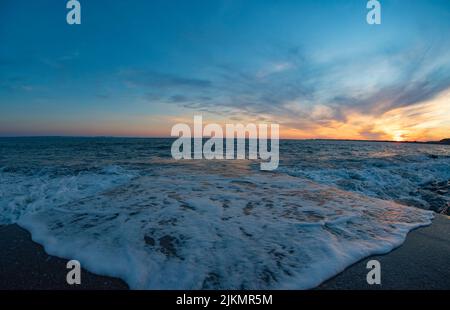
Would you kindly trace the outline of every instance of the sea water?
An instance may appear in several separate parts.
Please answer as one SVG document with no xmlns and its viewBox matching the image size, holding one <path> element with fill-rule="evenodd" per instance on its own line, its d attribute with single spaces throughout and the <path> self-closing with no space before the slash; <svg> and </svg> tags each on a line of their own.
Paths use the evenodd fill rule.
<svg viewBox="0 0 450 310">
<path fill-rule="evenodd" d="M 172 139 L 78 138 L 1 138 L 0 143 L 0 224 L 16 223 L 31 232 L 33 240 L 43 245 L 47 253 L 69 259 L 78 259 L 84 268 L 99 274 L 120 277 L 136 289 L 304 289 L 316 286 L 358 260 L 373 254 L 385 253 L 400 245 L 411 229 L 430 224 L 433 213 L 427 210 L 435 201 L 423 194 L 422 188 L 431 182 L 447 182 L 450 178 L 450 146 L 432 145 L 330 141 L 280 141 L 280 167 L 274 172 L 259 171 L 259 162 L 252 160 L 172 160 L 170 153 Z"/>
</svg>

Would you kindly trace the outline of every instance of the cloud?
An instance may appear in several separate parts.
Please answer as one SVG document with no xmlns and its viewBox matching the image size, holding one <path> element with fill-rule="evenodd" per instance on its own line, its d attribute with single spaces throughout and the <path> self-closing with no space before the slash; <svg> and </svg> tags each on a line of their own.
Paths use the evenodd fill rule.
<svg viewBox="0 0 450 310">
<path fill-rule="evenodd" d="M 141 92 L 150 100 L 157 100 L 197 112 L 215 114 L 223 118 L 247 120 L 262 119 L 280 124 L 299 137 L 343 137 L 365 139 L 388 139 L 390 135 L 398 138 L 419 137 L 410 131 L 402 132 L 398 129 L 382 130 L 382 126 L 370 124 L 379 119 L 392 119 L 389 112 L 431 101 L 438 97 L 450 87 L 450 53 L 435 46 L 419 47 L 409 49 L 402 48 L 377 50 L 359 55 L 351 54 L 318 58 L 298 48 L 289 48 L 276 53 L 278 59 L 289 59 L 284 62 L 267 60 L 259 63 L 266 63 L 266 66 L 241 66 L 236 63 L 218 64 L 210 64 L 201 76 L 174 74 L 141 70 L 131 70 L 122 72 L 119 77 L 131 88 Z M 420 119 L 419 115 L 409 114 L 408 117 Z"/>
<path fill-rule="evenodd" d="M 259 78 L 264 78 L 270 75 L 283 72 L 291 69 L 295 67 L 294 66 L 293 64 L 289 62 L 280 62 L 276 63 L 272 63 L 267 66 L 259 71 L 258 71 L 256 76 Z"/>
<path fill-rule="evenodd" d="M 37 88 L 31 84 L 28 80 L 22 77 L 12 77 L 10 78 L 0 79 L 0 90 L 11 92 L 23 93 L 24 92 L 31 92 Z"/>
<path fill-rule="evenodd" d="M 170 102 L 175 103 L 183 103 L 189 101 L 189 98 L 187 96 L 181 95 L 174 95 L 169 98 L 169 100 Z"/>
<path fill-rule="evenodd" d="M 52 58 L 45 58 L 41 59 L 41 63 L 42 63 L 54 69 L 63 69 L 71 62 L 78 59 L 80 56 L 80 52 L 76 51 L 58 57 Z"/>
<path fill-rule="evenodd" d="M 138 70 L 129 70 L 119 73 L 123 78 L 126 84 L 133 87 L 146 87 L 160 89 L 171 89 L 175 90 L 182 89 L 194 89 L 198 88 L 201 89 L 208 88 L 212 86 L 212 82 L 208 80 L 204 79 L 185 77 L 179 75 L 164 73 L 150 71 Z"/>
</svg>

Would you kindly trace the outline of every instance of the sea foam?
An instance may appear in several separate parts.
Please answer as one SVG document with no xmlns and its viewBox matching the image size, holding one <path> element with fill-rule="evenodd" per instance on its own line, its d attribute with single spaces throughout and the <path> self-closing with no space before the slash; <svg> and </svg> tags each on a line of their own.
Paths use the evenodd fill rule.
<svg viewBox="0 0 450 310">
<path fill-rule="evenodd" d="M 134 289 L 305 289 L 314 287 L 358 260 L 370 255 L 388 252 L 402 243 L 410 229 L 430 224 L 433 214 L 430 212 L 318 184 L 306 179 L 275 173 L 262 173 L 252 169 L 252 163 L 247 161 L 196 161 L 178 162 L 162 158 L 150 162 L 156 169 L 138 171 L 109 166 L 101 171 L 80 173 L 72 176 L 26 177 L 12 181 L 13 176 L 2 172 L 1 202 L 3 222 L 15 222 L 30 231 L 34 240 L 44 246 L 47 253 L 61 257 L 80 260 L 81 266 L 95 273 L 123 278 Z"/>
</svg>

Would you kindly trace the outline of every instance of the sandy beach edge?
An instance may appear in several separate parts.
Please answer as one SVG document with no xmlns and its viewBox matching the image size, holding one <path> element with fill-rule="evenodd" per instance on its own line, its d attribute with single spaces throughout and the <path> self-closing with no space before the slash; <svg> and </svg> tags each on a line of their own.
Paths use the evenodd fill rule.
<svg viewBox="0 0 450 310">
<path fill-rule="evenodd" d="M 81 285 L 69 285 L 66 281 L 67 274 L 70 270 L 66 268 L 68 260 L 53 256 L 48 255 L 40 244 L 33 241 L 29 232 L 15 224 L 0 226 L 0 246 L 1 250 L 0 259 L 0 290 L 111 290 L 124 290 L 128 289 L 128 285 L 120 279 L 102 276 L 94 274 L 84 269 L 81 272 Z"/>
<path fill-rule="evenodd" d="M 438 289 L 450 289 L 450 270 L 449 266 L 450 250 L 450 217 L 437 214 L 431 225 L 414 230 L 409 233 L 404 244 L 388 254 L 368 257 L 354 264 L 316 288 L 320 290 L 365 290 L 380 289 L 384 290 L 411 289 L 417 290 Z M 46 254 L 42 246 L 32 241 L 30 233 L 17 225 L 5 225 L 0 227 L 0 247 L 2 251 L 0 255 L 0 290 L 53 290 L 89 289 L 100 290 L 125 290 L 129 288 L 123 280 L 93 274 L 86 270 L 82 270 L 82 284 L 72 286 L 67 284 L 66 277 L 68 270 L 66 266 L 67 260 Z M 381 285 L 369 285 L 366 280 L 366 276 L 369 271 L 366 267 L 367 261 L 377 259 L 381 265 Z"/>
<path fill-rule="evenodd" d="M 450 241 L 450 217 L 444 215 L 436 214 L 434 219 L 431 225 L 410 231 L 405 241 L 401 246 L 386 254 L 382 255 L 377 255 L 366 258 L 350 266 L 334 277 L 326 281 L 316 288 L 320 290 L 400 290 L 446 290 L 450 289 Z M 380 262 L 381 272 L 381 285 L 369 285 L 366 279 L 367 273 L 371 270 L 367 268 L 367 262 L 371 260 L 376 260 Z"/>
</svg>

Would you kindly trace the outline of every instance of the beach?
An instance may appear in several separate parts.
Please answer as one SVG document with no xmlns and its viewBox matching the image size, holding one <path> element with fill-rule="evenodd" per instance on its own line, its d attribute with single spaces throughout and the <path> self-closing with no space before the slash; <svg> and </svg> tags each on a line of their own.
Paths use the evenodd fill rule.
<svg viewBox="0 0 450 310">
<path fill-rule="evenodd" d="M 3 157 L 0 163 L 0 179 L 1 275 L 1 287 L 65 288 L 66 260 L 58 262 L 54 257 L 78 260 L 83 268 L 93 273 L 123 279 L 120 283 L 97 279 L 86 272 L 82 282 L 84 288 L 179 289 L 263 289 L 313 289 L 363 258 L 388 253 L 403 244 L 409 231 L 430 225 L 434 214 L 447 212 L 450 199 L 450 150 L 447 146 L 331 141 L 281 141 L 281 165 L 276 171 L 262 172 L 258 161 L 247 160 L 223 161 L 193 160 L 175 161 L 170 155 L 171 139 L 87 138 L 0 139 Z M 447 239 L 439 217 L 433 225 L 434 235 Z M 449 257 L 444 247 L 423 241 L 418 243 L 437 248 L 436 253 Z M 423 266 L 440 260 L 424 258 L 418 265 Z M 410 268 L 397 261 L 398 268 Z M 414 230 L 408 238 L 407 245 L 415 234 Z M 367 274 L 365 266 L 360 273 Z"/>
<path fill-rule="evenodd" d="M 66 276 L 69 271 L 66 267 L 68 260 L 52 256 L 46 254 L 42 246 L 32 241 L 30 233 L 15 224 L 0 226 L 0 247 L 2 250 L 0 257 L 0 290 L 67 290 L 71 289 L 120 290 L 129 288 L 122 280 L 96 275 L 84 270 L 81 273 L 81 285 L 68 285 L 66 281 Z"/>
<path fill-rule="evenodd" d="M 387 290 L 408 289 L 448 289 L 450 285 L 450 270 L 448 266 L 448 259 L 450 255 L 450 217 L 437 215 L 430 226 L 419 228 L 410 232 L 404 244 L 386 255 L 373 256 L 365 259 L 351 266 L 336 276 L 322 284 L 317 289 L 326 290 L 353 289 L 360 290 L 383 289 Z M 122 280 L 93 274 L 82 269 L 82 284 L 78 286 L 71 286 L 66 283 L 66 275 L 68 271 L 66 267 L 67 260 L 47 255 L 42 246 L 32 241 L 31 236 L 28 232 L 17 225 L 5 225 L 0 227 L 0 246 L 2 250 L 0 269 L 0 289 L 40 289 L 49 290 L 53 289 L 64 290 L 68 289 L 121 290 L 128 289 L 127 284 Z M 366 281 L 366 262 L 373 259 L 378 260 L 381 264 L 382 285 L 368 285 Z"/>
<path fill-rule="evenodd" d="M 414 230 L 410 232 L 404 244 L 386 255 L 374 256 L 365 259 L 351 266 L 341 273 L 321 285 L 318 289 L 339 289 L 360 290 L 373 289 L 396 290 L 448 290 L 450 287 L 450 269 L 448 265 L 450 256 L 450 217 L 441 215 L 436 215 L 432 225 Z M 381 273 L 382 285 L 368 285 L 366 281 L 367 272 L 370 271 L 366 267 L 367 262 L 373 259 L 378 260 L 381 265 Z"/>
<path fill-rule="evenodd" d="M 23 295 L 55 295 L 54 289 L 79 295 L 71 290 L 95 290 L 114 296 L 142 294 L 151 295 L 177 294 L 187 306 L 191 292 L 216 301 L 208 292 L 224 292 L 229 305 L 254 303 L 251 291 L 267 293 L 279 308 L 277 291 L 293 296 L 306 295 L 350 295 L 356 290 L 369 290 L 368 295 L 385 295 L 378 290 L 408 290 L 409 302 L 418 296 L 414 290 L 450 290 L 450 134 L 450 39 L 450 0 L 411 0 L 406 11 L 402 1 L 359 0 L 239 1 L 107 1 L 68 0 L 50 1 L 0 0 L 0 286 L 12 300 L 29 300 Z M 337 298 L 319 298 L 335 308 Z M 377 297 L 366 297 L 361 305 L 372 303 Z M 63 306 L 76 298 L 67 297 Z"/>
</svg>

